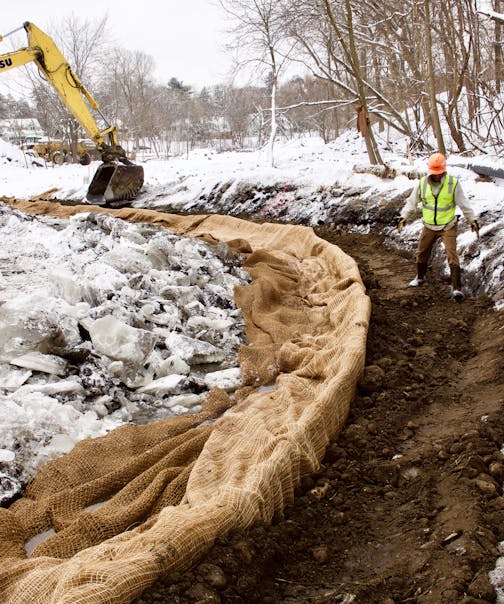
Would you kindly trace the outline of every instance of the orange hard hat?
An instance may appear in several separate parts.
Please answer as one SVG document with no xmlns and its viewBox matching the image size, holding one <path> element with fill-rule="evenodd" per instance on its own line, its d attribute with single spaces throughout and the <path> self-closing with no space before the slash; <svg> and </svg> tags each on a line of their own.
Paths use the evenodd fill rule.
<svg viewBox="0 0 504 604">
<path fill-rule="evenodd" d="M 446 170 L 446 159 L 443 154 L 438 152 L 433 154 L 429 157 L 428 164 L 428 170 L 430 174 L 443 174 Z"/>
</svg>

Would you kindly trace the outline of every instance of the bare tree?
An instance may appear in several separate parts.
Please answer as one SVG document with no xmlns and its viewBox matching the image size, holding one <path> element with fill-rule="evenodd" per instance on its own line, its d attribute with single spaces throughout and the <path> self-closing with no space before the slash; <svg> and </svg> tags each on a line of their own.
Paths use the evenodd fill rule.
<svg viewBox="0 0 504 604">
<path fill-rule="evenodd" d="M 106 47 L 107 17 L 96 20 L 81 20 L 73 14 L 60 24 L 54 26 L 55 30 L 53 38 L 72 68 L 82 80 L 91 91 L 98 80 L 95 74 L 100 63 L 99 58 Z M 82 134 L 80 124 L 68 111 L 59 97 L 50 86 L 39 78 L 31 75 L 32 96 L 36 109 L 36 115 L 42 127 L 50 138 L 60 138 L 68 141 L 74 161 L 78 159 L 77 148 L 79 136 Z"/>
<path fill-rule="evenodd" d="M 154 62 L 152 57 L 142 52 L 119 48 L 114 48 L 108 61 L 109 69 L 102 75 L 101 90 L 102 105 L 118 126 L 119 132 L 124 139 L 134 141 L 135 147 L 139 146 L 139 140 L 143 137 L 148 137 L 154 130 L 153 114 L 154 114 L 156 91 L 153 78 Z"/>
<path fill-rule="evenodd" d="M 494 18 L 495 22 L 494 58 L 495 66 L 495 73 L 496 89 L 499 94 L 501 91 L 501 82 L 504 75 L 503 72 L 504 59 L 503 40 L 502 32 L 504 24 L 504 14 L 501 13 L 504 11 L 504 2 L 501 0 L 494 0 L 494 10 L 501 16 L 498 18 Z"/>
<path fill-rule="evenodd" d="M 425 46 L 427 70 L 428 91 L 430 100 L 430 115 L 439 151 L 445 155 L 446 151 L 437 107 L 436 90 L 436 84 L 434 68 L 432 45 L 431 22 L 429 0 L 423 0 L 424 8 L 425 30 L 426 42 Z"/>
<path fill-rule="evenodd" d="M 276 99 L 279 77 L 292 51 L 292 42 L 290 45 L 284 26 L 281 0 L 220 0 L 221 5 L 228 14 L 232 16 L 235 22 L 234 32 L 235 36 L 234 47 L 244 57 L 240 64 L 242 68 L 251 64 L 257 65 L 270 86 L 270 107 L 271 111 L 270 132 L 268 147 L 269 164 L 274 165 L 274 144 L 278 126 L 277 121 Z"/>
</svg>

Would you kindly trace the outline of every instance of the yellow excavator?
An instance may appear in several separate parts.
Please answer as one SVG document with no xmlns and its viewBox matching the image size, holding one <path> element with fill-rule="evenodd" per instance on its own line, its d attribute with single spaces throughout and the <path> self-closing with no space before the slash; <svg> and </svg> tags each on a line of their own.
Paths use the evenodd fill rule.
<svg viewBox="0 0 504 604">
<path fill-rule="evenodd" d="M 52 39 L 32 23 L 26 21 L 22 26 L 0 37 L 0 42 L 6 37 L 24 28 L 28 37 L 28 46 L 15 51 L 0 55 L 0 72 L 16 68 L 33 61 L 43 75 L 53 87 L 68 109 L 93 141 L 101 155 L 102 162 L 94 176 L 87 192 L 87 201 L 99 204 L 135 199 L 143 184 L 144 176 L 143 168 L 130 161 L 126 156 L 125 150 L 119 145 L 116 126 L 109 124 L 100 111 L 97 103 L 72 69 Z M 97 124 L 89 107 L 99 113 L 107 126 L 102 131 Z"/>
</svg>

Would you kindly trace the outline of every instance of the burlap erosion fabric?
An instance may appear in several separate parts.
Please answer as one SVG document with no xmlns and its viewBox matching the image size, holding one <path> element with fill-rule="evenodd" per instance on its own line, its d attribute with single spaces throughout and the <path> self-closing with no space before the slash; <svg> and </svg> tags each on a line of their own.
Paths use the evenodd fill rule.
<svg viewBox="0 0 504 604">
<path fill-rule="evenodd" d="M 128 603 L 167 570 L 181 569 L 210 547 L 218 535 L 259 522 L 268 523 L 291 501 L 302 476 L 316 471 L 327 445 L 344 424 L 357 380 L 363 368 L 370 307 L 355 262 L 337 247 L 318 239 L 310 228 L 286 225 L 258 224 L 219 215 L 183 217 L 136 209 L 109 210 L 92 208 L 127 220 L 155 222 L 177 233 L 213 241 L 224 241 L 246 258 L 245 266 L 254 279 L 249 286 L 238 288 L 234 295 L 245 316 L 247 340 L 239 355 L 244 387 L 231 399 L 222 391 L 213 391 L 201 413 L 144 426 L 124 426 L 101 438 L 82 442 L 68 454 L 44 466 L 21 499 L 0 512 L 0 600 L 5 604 Z M 90 206 L 64 207 L 54 203 L 4 200 L 23 212 L 63 216 L 90 210 Z M 26 558 L 25 542 L 45 530 L 52 533 Z"/>
</svg>

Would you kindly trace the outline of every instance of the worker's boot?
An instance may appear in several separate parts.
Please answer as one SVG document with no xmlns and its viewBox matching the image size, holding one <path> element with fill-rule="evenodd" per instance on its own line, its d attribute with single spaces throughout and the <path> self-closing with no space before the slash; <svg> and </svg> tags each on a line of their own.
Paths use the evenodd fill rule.
<svg viewBox="0 0 504 604">
<path fill-rule="evenodd" d="M 410 287 L 416 287 L 421 286 L 425 282 L 425 278 L 427 270 L 427 263 L 416 263 L 417 275 L 409 284 Z"/>
<path fill-rule="evenodd" d="M 451 264 L 453 265 L 449 265 L 450 271 L 451 283 L 451 287 L 452 297 L 458 302 L 462 302 L 465 297 L 461 289 L 461 275 L 460 266 Z"/>
</svg>

